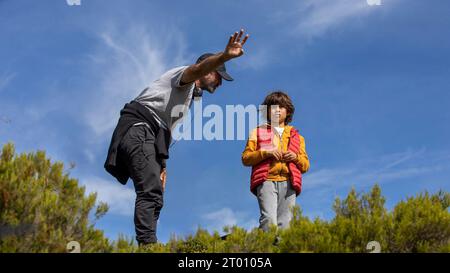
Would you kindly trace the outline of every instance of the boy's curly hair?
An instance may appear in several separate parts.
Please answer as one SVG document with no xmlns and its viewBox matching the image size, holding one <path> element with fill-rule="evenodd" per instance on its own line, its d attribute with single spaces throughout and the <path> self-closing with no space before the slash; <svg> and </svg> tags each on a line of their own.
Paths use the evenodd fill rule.
<svg viewBox="0 0 450 273">
<path fill-rule="evenodd" d="M 284 92 L 279 90 L 273 92 L 266 96 L 265 101 L 261 104 L 267 106 L 267 120 L 270 121 L 270 107 L 272 106 L 279 105 L 277 106 L 282 107 L 286 108 L 287 112 L 285 123 L 288 124 L 292 121 L 293 115 L 295 111 L 295 108 L 290 97 Z"/>
</svg>

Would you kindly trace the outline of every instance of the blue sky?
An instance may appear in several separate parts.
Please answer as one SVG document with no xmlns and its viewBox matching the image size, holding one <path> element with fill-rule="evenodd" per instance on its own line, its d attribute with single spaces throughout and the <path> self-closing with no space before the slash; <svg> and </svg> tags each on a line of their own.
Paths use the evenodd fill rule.
<svg viewBox="0 0 450 273">
<path fill-rule="evenodd" d="M 227 64 L 228 70 L 235 79 L 231 84 L 227 82 L 213 95 L 206 94 L 202 104 L 233 105 L 260 104 L 270 90 L 281 89 L 290 94 L 297 109 L 293 123 L 305 138 L 312 169 L 304 177 L 304 189 L 297 202 L 307 216 L 328 219 L 334 216 L 331 207 L 335 196 L 344 197 L 353 186 L 359 191 L 368 191 L 376 182 L 381 185 L 389 208 L 402 199 L 423 191 L 450 190 L 450 112 L 450 36 L 446 34 L 450 28 L 450 2 L 442 1 L 381 0 L 380 6 L 368 6 L 365 0 L 317 1 L 170 1 L 81 0 L 81 6 L 68 6 L 65 0 L 40 1 L 0 0 L 0 145 L 13 141 L 20 153 L 44 149 L 52 159 L 77 165 L 70 173 L 91 191 L 97 191 L 100 199 L 110 203 L 110 212 L 95 225 L 115 240 L 119 233 L 134 236 L 133 214 L 134 196 L 131 180 L 125 188 L 106 173 L 103 165 L 112 132 L 122 106 L 165 71 L 173 67 L 193 63 L 201 53 L 222 51 L 229 35 L 243 26 L 250 34 L 245 55 Z M 173 147 L 168 165 L 168 184 L 158 230 L 159 239 L 165 243 L 173 233 L 182 236 L 192 233 L 200 226 L 212 230 L 235 224 L 248 228 L 256 227 L 259 215 L 257 201 L 249 190 L 250 169 L 243 167 L 239 160 L 246 141 L 181 141 Z"/>
</svg>

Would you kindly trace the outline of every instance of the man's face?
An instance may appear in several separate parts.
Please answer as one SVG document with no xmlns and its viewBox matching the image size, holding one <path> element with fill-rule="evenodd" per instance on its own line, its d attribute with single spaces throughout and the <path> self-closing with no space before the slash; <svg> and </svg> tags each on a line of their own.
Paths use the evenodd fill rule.
<svg viewBox="0 0 450 273">
<path fill-rule="evenodd" d="M 214 92 L 222 83 L 222 79 L 220 75 L 215 71 L 209 73 L 200 79 L 200 84 L 201 82 L 200 88 L 211 93 L 215 93 Z"/>
</svg>

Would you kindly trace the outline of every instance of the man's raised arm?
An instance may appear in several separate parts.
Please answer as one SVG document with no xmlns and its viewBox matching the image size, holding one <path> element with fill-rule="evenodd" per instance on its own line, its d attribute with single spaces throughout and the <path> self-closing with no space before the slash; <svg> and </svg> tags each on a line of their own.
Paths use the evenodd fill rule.
<svg viewBox="0 0 450 273">
<path fill-rule="evenodd" d="M 185 84 L 190 83 L 200 78 L 213 71 L 218 67 L 231 59 L 239 57 L 244 54 L 243 46 L 246 42 L 249 36 L 248 33 L 241 42 L 244 32 L 242 28 L 239 33 L 237 32 L 231 35 L 228 43 L 224 51 L 211 56 L 207 58 L 198 64 L 194 64 L 190 66 L 185 70 L 181 79 L 181 82 Z"/>
</svg>

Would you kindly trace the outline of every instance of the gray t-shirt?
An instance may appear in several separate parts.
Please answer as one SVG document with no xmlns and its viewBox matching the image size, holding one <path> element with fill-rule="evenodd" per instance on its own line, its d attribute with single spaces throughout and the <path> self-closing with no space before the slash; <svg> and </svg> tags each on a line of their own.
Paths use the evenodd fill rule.
<svg viewBox="0 0 450 273">
<path fill-rule="evenodd" d="M 182 66 L 170 70 L 165 73 L 148 87 L 141 92 L 135 100 L 148 108 L 160 125 L 167 129 L 172 129 L 181 118 L 185 116 L 191 104 L 195 83 L 186 84 L 181 87 L 180 83 L 184 70 L 189 66 Z M 174 116 L 171 115 L 175 107 L 175 109 Z"/>
</svg>

